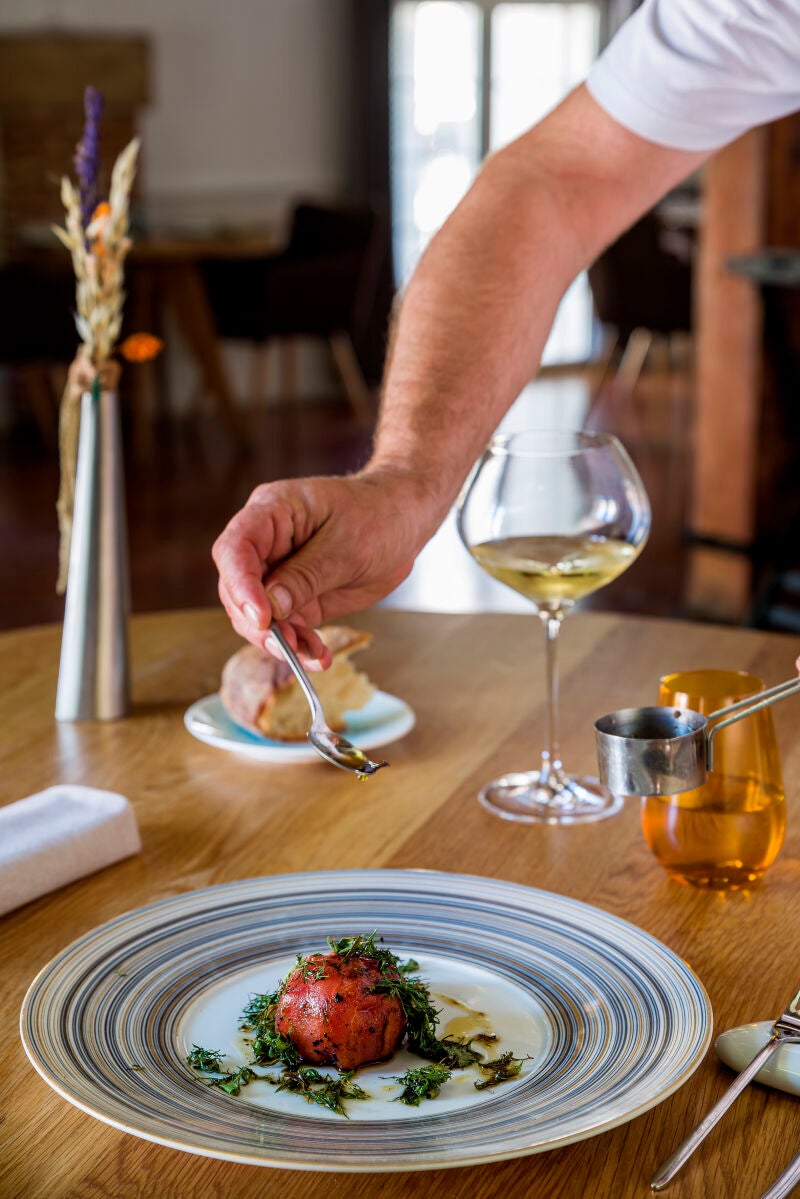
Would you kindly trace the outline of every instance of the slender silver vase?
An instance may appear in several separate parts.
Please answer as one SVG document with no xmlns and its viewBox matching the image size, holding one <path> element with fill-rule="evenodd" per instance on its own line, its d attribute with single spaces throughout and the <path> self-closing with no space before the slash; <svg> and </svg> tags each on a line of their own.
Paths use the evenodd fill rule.
<svg viewBox="0 0 800 1199">
<path fill-rule="evenodd" d="M 111 720 L 125 716 L 130 710 L 128 619 L 130 607 L 123 459 L 118 396 L 115 391 L 85 392 L 82 397 L 72 533 L 55 716 L 58 721 Z"/>
</svg>

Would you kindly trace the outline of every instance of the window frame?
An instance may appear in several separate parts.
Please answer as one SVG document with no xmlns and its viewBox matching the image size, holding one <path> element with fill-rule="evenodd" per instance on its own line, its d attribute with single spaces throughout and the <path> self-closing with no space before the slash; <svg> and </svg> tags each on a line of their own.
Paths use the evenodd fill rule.
<svg viewBox="0 0 800 1199">
<path fill-rule="evenodd" d="M 492 75 L 492 13 L 501 5 L 529 5 L 533 3 L 543 6 L 551 4 L 562 6 L 588 2 L 586 0 L 468 0 L 478 13 L 479 27 L 478 33 L 477 98 L 479 105 L 477 128 L 477 170 L 491 151 L 492 103 L 493 80 Z M 609 0 L 588 0 L 597 8 L 598 55 L 607 43 L 611 30 L 611 17 Z M 409 0 L 392 0 L 390 12 L 390 29 L 396 8 Z M 447 0 L 414 0 L 415 3 L 443 3 Z M 392 217 L 393 237 L 398 214 L 394 212 Z M 594 333 L 590 333 L 590 356 Z M 564 358 L 565 363 L 573 360 Z M 400 287 L 405 281 L 399 280 Z"/>
</svg>

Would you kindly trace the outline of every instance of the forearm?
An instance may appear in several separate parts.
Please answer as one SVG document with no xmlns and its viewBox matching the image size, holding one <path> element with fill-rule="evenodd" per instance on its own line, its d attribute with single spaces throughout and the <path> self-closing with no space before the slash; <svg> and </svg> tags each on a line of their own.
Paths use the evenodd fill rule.
<svg viewBox="0 0 800 1199">
<path fill-rule="evenodd" d="M 432 525 L 444 516 L 466 473 L 511 403 L 535 372 L 559 302 L 569 283 L 609 242 L 702 158 L 645 143 L 613 123 L 581 88 L 539 126 L 488 161 L 470 192 L 430 245 L 408 287 L 394 328 L 374 454 L 369 468 L 410 474 L 424 491 Z"/>
<path fill-rule="evenodd" d="M 373 463 L 410 464 L 443 515 L 461 481 L 513 399 L 534 374 L 561 295 L 582 264 L 578 248 L 558 213 L 544 179 L 520 178 L 515 165 L 501 156 L 487 164 L 467 197 L 430 245 L 406 291 L 393 330 Z"/>
</svg>

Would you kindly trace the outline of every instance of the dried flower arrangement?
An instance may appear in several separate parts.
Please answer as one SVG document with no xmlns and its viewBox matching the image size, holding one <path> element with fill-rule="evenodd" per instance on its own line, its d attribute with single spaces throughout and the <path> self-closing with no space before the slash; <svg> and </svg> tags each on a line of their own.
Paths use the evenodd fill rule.
<svg viewBox="0 0 800 1199">
<path fill-rule="evenodd" d="M 121 329 L 124 298 L 124 263 L 132 243 L 129 231 L 129 207 L 140 142 L 135 137 L 119 154 L 112 170 L 108 200 L 98 202 L 103 95 L 91 86 L 84 93 L 85 122 L 83 136 L 76 149 L 74 161 L 78 183 L 77 189 L 68 176 L 61 179 L 61 197 L 66 213 L 64 229 L 53 225 L 53 232 L 71 254 L 76 281 L 76 325 L 81 343 L 61 403 L 59 438 L 61 475 L 57 506 L 60 534 L 59 572 L 56 590 L 60 595 L 65 591 L 71 538 L 81 393 L 89 389 L 97 400 L 101 387 L 116 388 L 120 369 L 111 357 L 116 351 L 129 361 L 140 362 L 154 357 L 163 346 L 159 339 L 149 334 L 135 334 L 116 346 Z"/>
</svg>

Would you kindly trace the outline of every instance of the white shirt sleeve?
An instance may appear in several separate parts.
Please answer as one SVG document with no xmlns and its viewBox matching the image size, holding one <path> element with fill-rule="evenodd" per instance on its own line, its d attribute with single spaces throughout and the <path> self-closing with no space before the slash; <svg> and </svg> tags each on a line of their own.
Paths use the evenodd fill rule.
<svg viewBox="0 0 800 1199">
<path fill-rule="evenodd" d="M 585 83 L 596 101 L 618 122 L 645 139 L 670 147 L 691 150 L 717 149 L 750 128 L 779 118 L 800 108 L 800 3 L 796 0 L 647 0 L 625 23 L 592 68 Z"/>
</svg>

